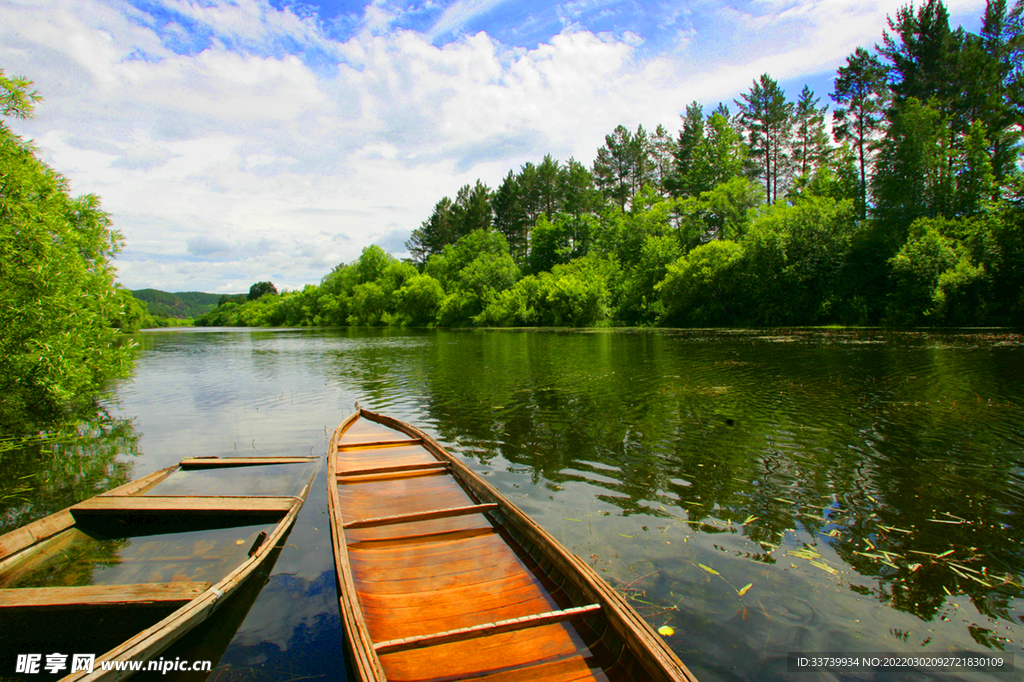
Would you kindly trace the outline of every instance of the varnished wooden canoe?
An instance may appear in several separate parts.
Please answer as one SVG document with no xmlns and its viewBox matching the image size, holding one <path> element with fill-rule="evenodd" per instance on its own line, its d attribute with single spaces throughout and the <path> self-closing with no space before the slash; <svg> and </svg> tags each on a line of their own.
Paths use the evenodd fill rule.
<svg viewBox="0 0 1024 682">
<path fill-rule="evenodd" d="M 361 408 L 337 427 L 329 447 L 329 500 L 341 610 L 355 670 L 364 682 L 429 680 L 522 681 L 631 680 L 635 682 L 696 682 L 694 677 L 654 631 L 601 577 L 428 435 L 403 422 Z"/>
<path fill-rule="evenodd" d="M 243 457 L 234 458 L 190 458 L 0 536 L 0 649 L 13 664 L 15 653 L 42 653 L 41 673 L 48 653 L 65 654 L 63 682 L 106 681 L 128 678 L 132 671 L 102 671 L 103 661 L 146 661 L 154 658 L 218 610 L 265 563 L 272 561 L 298 514 L 321 461 L 319 457 Z M 93 672 L 70 670 L 74 654 L 95 654 Z"/>
</svg>

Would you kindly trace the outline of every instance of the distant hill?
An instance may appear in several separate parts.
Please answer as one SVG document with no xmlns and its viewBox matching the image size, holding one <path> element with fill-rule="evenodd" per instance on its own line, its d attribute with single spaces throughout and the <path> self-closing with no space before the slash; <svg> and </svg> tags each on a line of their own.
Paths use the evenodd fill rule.
<svg viewBox="0 0 1024 682">
<path fill-rule="evenodd" d="M 150 314 L 158 317 L 185 318 L 195 318 L 216 308 L 222 295 L 202 292 L 183 292 L 171 293 L 153 289 L 132 290 L 132 295 L 137 299 L 146 302 Z"/>
</svg>

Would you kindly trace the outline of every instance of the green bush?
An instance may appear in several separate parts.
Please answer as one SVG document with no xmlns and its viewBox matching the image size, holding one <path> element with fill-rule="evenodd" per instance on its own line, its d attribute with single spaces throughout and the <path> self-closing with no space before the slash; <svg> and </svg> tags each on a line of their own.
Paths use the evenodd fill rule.
<svg viewBox="0 0 1024 682">
<path fill-rule="evenodd" d="M 660 295 L 665 311 L 664 322 L 668 324 L 691 325 L 698 326 L 736 323 L 741 319 L 743 307 L 738 275 L 743 260 L 744 250 L 739 243 L 722 239 L 699 246 L 669 266 L 665 278 L 656 288 Z"/>
<path fill-rule="evenodd" d="M 0 123 L 0 420 L 7 429 L 64 411 L 76 400 L 101 389 L 109 378 L 128 374 L 132 352 L 121 340 L 118 327 L 138 323 L 138 312 L 116 288 L 111 260 L 121 247 L 121 239 L 94 195 L 70 196 L 67 180 L 38 160 L 32 147 Z M 30 84 L 22 79 L 8 79 L 0 70 L 0 98 L 4 103 L 4 115 L 30 116 L 33 97 L 27 90 Z"/>
</svg>

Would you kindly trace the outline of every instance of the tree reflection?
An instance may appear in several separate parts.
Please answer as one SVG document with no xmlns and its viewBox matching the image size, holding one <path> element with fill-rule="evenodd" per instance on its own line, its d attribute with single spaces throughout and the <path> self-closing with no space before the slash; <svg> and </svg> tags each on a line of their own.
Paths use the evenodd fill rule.
<svg viewBox="0 0 1024 682">
<path fill-rule="evenodd" d="M 952 596 L 967 594 L 982 615 L 1006 619 L 1012 600 L 1022 598 L 1024 527 L 1024 411 L 1018 403 L 1024 372 L 1011 334 L 992 341 L 959 335 L 888 335 L 883 332 L 787 331 L 774 334 L 738 332 L 642 333 L 447 333 L 416 357 L 373 356 L 374 367 L 355 387 L 386 402 L 382 375 L 424 396 L 422 408 L 443 439 L 484 464 L 498 456 L 555 492 L 571 481 L 600 488 L 599 499 L 629 513 L 679 519 L 703 533 L 740 532 L 763 549 L 755 559 L 771 565 L 783 550 L 786 533 L 797 528 L 814 538 L 807 555 L 828 544 L 851 570 L 874 581 L 872 589 L 850 583 L 850 587 L 925 621 L 936 619 Z M 977 626 L 971 635 L 983 646 L 1000 647 L 999 637 Z"/>
<path fill-rule="evenodd" d="M 0 437 L 0 522 L 0 535 L 131 480 L 133 462 L 118 459 L 118 455 L 137 455 L 138 438 L 131 420 L 115 417 L 104 406 L 94 405 L 62 421 L 48 424 L 35 433 Z"/>
</svg>

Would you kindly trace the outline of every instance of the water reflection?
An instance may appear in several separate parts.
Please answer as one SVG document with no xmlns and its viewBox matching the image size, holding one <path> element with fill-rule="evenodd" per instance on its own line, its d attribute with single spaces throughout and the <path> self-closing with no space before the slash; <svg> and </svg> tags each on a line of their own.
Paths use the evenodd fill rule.
<svg viewBox="0 0 1024 682">
<path fill-rule="evenodd" d="M 354 401 L 425 427 L 628 595 L 652 624 L 673 626 L 670 643 L 702 681 L 787 679 L 785 655 L 795 651 L 1020 652 L 1024 629 L 1024 524 L 1024 348 L 1015 334 L 888 333 L 883 331 L 499 331 L 293 330 L 273 332 L 198 332 L 143 335 L 136 377 L 118 388 L 119 414 L 129 418 L 139 439 L 134 478 L 192 455 L 324 453 L 329 432 L 351 409 Z M 317 483 L 269 581 L 218 668 L 220 679 L 337 678 L 343 667 L 324 485 Z M 922 672 L 919 679 L 945 679 L 941 673 Z M 111 458 L 112 471 L 129 459 Z"/>
<path fill-rule="evenodd" d="M 109 408 L 95 406 L 80 411 L 64 421 L 48 425 L 44 431 L 27 434 L 0 434 L 0 535 L 32 521 L 65 508 L 76 502 L 127 482 L 134 477 L 133 457 L 137 454 L 139 437 L 131 420 L 113 414 Z"/>
</svg>

